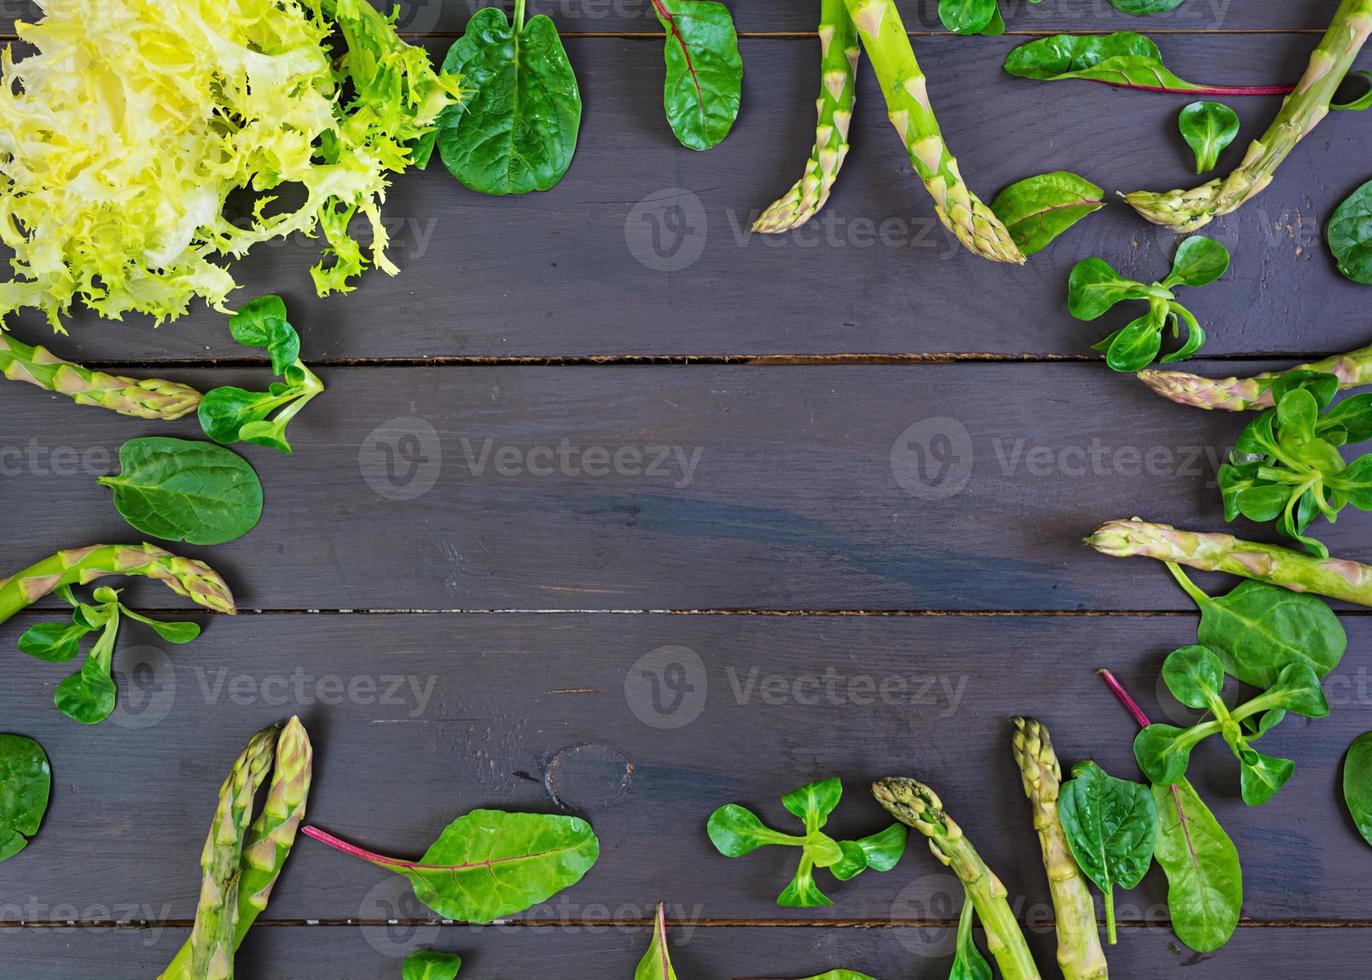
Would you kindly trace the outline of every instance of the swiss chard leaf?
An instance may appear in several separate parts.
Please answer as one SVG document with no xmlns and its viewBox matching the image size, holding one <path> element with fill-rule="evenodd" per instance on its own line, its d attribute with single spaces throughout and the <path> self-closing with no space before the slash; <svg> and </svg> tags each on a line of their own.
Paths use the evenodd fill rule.
<svg viewBox="0 0 1372 980">
<path fill-rule="evenodd" d="M 37 834 L 48 805 L 51 787 L 51 772 L 48 758 L 39 743 L 30 738 L 13 734 L 0 734 L 0 862 L 12 857 L 28 845 L 28 839 Z"/>
<path fill-rule="evenodd" d="M 1197 91 L 1203 87 L 1179 78 L 1164 66 L 1160 51 L 1153 40 L 1133 32 L 1120 32 L 1108 35 L 1056 35 L 1029 42 L 1013 49 L 1007 57 L 1004 67 L 1011 75 L 1040 80 L 1084 79 L 1123 87 L 1159 91 Z"/>
<path fill-rule="evenodd" d="M 1342 780 L 1344 800 L 1359 833 L 1368 844 L 1372 847 L 1372 731 L 1362 735 L 1353 742 L 1345 759 Z"/>
<path fill-rule="evenodd" d="M 1154 785 L 1152 790 L 1159 821 L 1153 855 L 1168 877 L 1168 909 L 1176 936 L 1191 949 L 1203 953 L 1219 949 L 1231 939 L 1240 918 L 1243 896 L 1242 870 L 1238 853 L 1230 838 L 1188 781 L 1183 779 L 1171 785 Z"/>
<path fill-rule="evenodd" d="M 664 906 L 659 904 L 656 911 L 652 940 L 648 949 L 638 964 L 634 976 L 634 980 L 678 980 L 670 959 L 666 931 Z"/>
<path fill-rule="evenodd" d="M 1037 253 L 1081 219 L 1105 206 L 1103 189 L 1073 173 L 1061 171 L 1033 176 L 1010 185 L 1000 192 L 990 206 L 1009 231 L 1015 243 L 1026 256 Z"/>
<path fill-rule="evenodd" d="M 678 140 L 689 149 L 702 150 L 715 146 L 729 134 L 739 111 L 743 70 L 734 24 L 728 7 L 711 0 L 652 0 L 654 10 L 666 33 L 664 53 L 666 68 L 663 100 L 667 119 Z"/>
<path fill-rule="evenodd" d="M 1328 244 L 1341 273 L 1350 280 L 1365 285 L 1372 285 L 1372 180 L 1357 188 L 1335 211 L 1328 223 L 1326 233 Z"/>
<path fill-rule="evenodd" d="M 260 520 L 263 504 L 263 488 L 253 468 L 239 455 L 214 443 L 159 437 L 132 439 L 120 448 L 121 473 L 99 478 L 100 483 L 113 489 L 115 507 L 130 525 L 151 537 L 200 545 L 214 545 L 234 540 L 250 532 Z"/>
<path fill-rule="evenodd" d="M 588 823 L 576 817 L 478 809 L 452 821 L 418 861 L 405 861 L 366 851 L 309 826 L 304 833 L 334 848 L 408 878 L 418 899 L 443 918 L 480 924 L 519 913 L 578 883 L 599 857 L 599 842 Z"/>
<path fill-rule="evenodd" d="M 1156 806 L 1149 787 L 1109 776 L 1096 763 L 1080 762 L 1073 770 L 1073 778 L 1061 787 L 1059 803 L 1059 816 L 1071 851 L 1081 871 L 1100 888 L 1105 898 L 1107 929 L 1110 943 L 1115 944 L 1114 890 L 1116 886 L 1128 889 L 1137 886 L 1151 864 L 1157 830 Z"/>
<path fill-rule="evenodd" d="M 1213 169 L 1217 166 L 1220 153 L 1231 144 L 1238 134 L 1240 121 L 1234 110 L 1224 104 L 1211 101 L 1198 101 L 1185 106 L 1180 112 L 1178 122 L 1182 136 L 1195 155 L 1197 175 Z"/>
<path fill-rule="evenodd" d="M 458 954 L 431 950 L 424 950 L 412 954 L 405 960 L 402 970 L 402 980 L 454 980 L 460 969 L 462 961 Z"/>
<path fill-rule="evenodd" d="M 436 143 L 446 167 L 466 188 L 490 195 L 521 194 L 552 189 L 573 163 L 583 108 L 577 80 L 553 21 L 543 14 L 524 22 L 522 1 L 512 23 L 500 8 L 488 7 L 477 11 L 446 57 L 443 72 L 461 76 L 475 87 L 475 93 L 464 105 L 449 104 L 439 117 Z"/>
</svg>

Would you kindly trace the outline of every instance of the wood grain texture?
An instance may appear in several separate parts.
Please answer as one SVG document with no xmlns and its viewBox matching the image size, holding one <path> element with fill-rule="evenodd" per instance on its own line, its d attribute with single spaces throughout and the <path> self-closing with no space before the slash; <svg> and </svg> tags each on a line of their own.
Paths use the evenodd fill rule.
<svg viewBox="0 0 1372 980">
<path fill-rule="evenodd" d="M 97 729 L 77 727 L 51 708 L 51 691 L 67 670 L 21 658 L 12 644 L 31 614 L 0 630 L 0 649 L 7 651 L 5 727 L 40 739 L 54 762 L 54 797 L 41 835 L 0 875 L 0 919 L 13 922 L 103 918 L 177 920 L 193 917 L 199 877 L 196 859 L 224 771 L 252 730 L 296 712 L 307 723 L 318 753 L 309 820 L 358 844 L 402 857 L 421 853 L 449 820 L 475 807 L 570 811 L 589 818 L 603 843 L 600 863 L 580 884 L 526 915 L 547 922 L 645 920 L 660 899 L 691 921 L 786 920 L 956 921 L 960 886 L 916 839 L 899 869 L 839 884 L 820 876 L 834 907 L 797 912 L 773 904 L 794 869 L 794 853 L 772 848 L 730 861 L 714 853 L 703 831 L 708 813 L 728 801 L 743 803 L 782 831 L 792 823 L 778 802 L 782 793 L 815 779 L 843 775 L 847 796 L 828 826 L 840 838 L 874 832 L 890 822 L 864 790 L 868 781 L 895 772 L 927 780 L 1005 882 L 1020 916 L 1039 932 L 1051 913 L 1038 848 L 1009 747 L 1010 717 L 1029 712 L 1046 721 L 1065 764 L 1090 756 L 1117 775 L 1135 777 L 1130 746 L 1137 728 L 1093 671 L 1110 666 L 1158 721 L 1186 723 L 1187 714 L 1164 695 L 1156 677 L 1165 653 L 1194 639 L 1194 617 L 922 618 L 611 615 L 296 615 L 214 620 L 196 644 L 164 653 L 148 632 L 130 627 L 116 660 L 124 702 L 119 714 Z M 1334 713 L 1320 722 L 1292 719 L 1264 739 L 1263 751 L 1296 760 L 1296 777 L 1270 804 L 1254 811 L 1239 801 L 1236 762 L 1217 741 L 1196 751 L 1191 776 L 1246 858 L 1245 914 L 1263 921 L 1364 919 L 1370 896 L 1366 850 L 1338 800 L 1339 760 L 1350 741 L 1369 727 L 1372 698 L 1364 652 L 1372 641 L 1372 619 L 1348 618 L 1351 654 L 1326 683 Z M 266 913 L 273 920 L 425 920 L 429 917 L 401 879 L 302 839 Z M 1155 869 L 1139 890 L 1117 897 L 1127 921 L 1165 922 L 1165 882 Z"/>
<path fill-rule="evenodd" d="M 418 947 L 460 951 L 464 964 L 460 976 L 524 980 L 555 975 L 560 980 L 629 980 L 651 937 L 645 928 L 586 930 L 445 927 L 415 933 L 401 926 L 390 935 L 362 927 L 258 928 L 247 939 L 235 963 L 241 980 L 392 980 L 400 974 L 399 952 Z M 839 967 L 857 969 L 883 980 L 943 977 L 951 963 L 952 930 L 813 928 L 796 929 L 675 927 L 668 933 L 674 969 L 682 977 L 748 980 L 800 977 Z M 1318 976 L 1343 977 L 1365 948 L 1366 930 L 1244 929 L 1221 954 L 1201 957 L 1177 949 L 1169 931 L 1124 929 L 1110 956 L 1110 976 L 1119 980 L 1150 980 L 1173 975 L 1195 980 L 1220 980 L 1253 975 L 1288 978 Z M 25 931 L 17 938 L 0 929 L 0 949 L 8 954 L 6 964 L 27 980 L 70 980 L 72 968 L 104 972 L 116 961 L 125 977 L 148 976 L 159 970 L 185 936 L 185 929 L 167 929 L 152 938 L 142 930 L 45 929 Z M 1030 939 L 1040 963 L 1051 969 L 1052 949 L 1036 936 Z"/>
<path fill-rule="evenodd" d="M 307 270 L 319 257 L 319 243 L 299 240 L 260 250 L 241 264 L 242 300 L 267 289 L 281 291 L 309 336 L 308 355 L 317 359 L 459 356 L 711 355 L 943 352 L 1083 356 L 1107 330 L 1073 320 L 1065 310 L 1066 280 L 1075 260 L 1097 254 L 1147 282 L 1167 274 L 1176 239 L 1116 203 L 1084 222 L 1021 269 L 990 264 L 960 249 L 934 218 L 929 197 L 913 175 L 870 72 L 863 75 L 851 155 L 827 210 L 798 232 L 779 237 L 749 235 L 752 218 L 796 179 L 812 141 L 817 43 L 808 39 L 747 41 L 748 78 L 742 115 L 730 139 L 706 154 L 681 149 L 663 122 L 660 103 L 661 51 L 649 40 L 577 39 L 568 44 L 587 102 L 579 152 L 565 180 L 554 191 L 517 200 L 482 197 L 458 186 L 440 165 L 398 179 L 385 207 L 401 275 L 367 274 L 355 294 L 314 301 Z M 973 187 L 988 199 L 1012 181 L 1047 170 L 1078 169 L 1114 195 L 1118 191 L 1193 185 L 1190 155 L 1176 130 L 1175 113 L 1188 99 L 1119 91 L 1087 82 L 1040 83 L 1009 77 L 999 67 L 1016 40 L 943 38 L 920 43 L 920 52 L 947 137 Z M 1372 332 L 1364 288 L 1340 277 L 1322 241 L 1323 223 L 1334 207 L 1368 177 L 1364 150 L 1369 118 L 1336 113 L 1297 149 L 1266 193 L 1207 231 L 1231 245 L 1235 263 L 1224 281 L 1185 296 L 1210 330 L 1209 354 L 1328 353 L 1364 345 Z M 1308 35 L 1185 35 L 1163 40 L 1169 62 L 1182 76 L 1230 84 L 1298 78 L 1315 40 Z M 193 317 L 160 329 L 77 320 L 67 350 L 101 362 L 247 356 L 228 336 L 223 316 L 200 308 Z M 1273 116 L 1278 99 L 1237 101 L 1246 129 L 1221 162 L 1231 168 Z M 47 325 L 27 314 L 14 320 L 18 336 L 32 340 L 50 335 Z"/>
<path fill-rule="evenodd" d="M 1142 19 L 1125 15 L 1103 0 L 1044 0 L 1036 4 L 1022 0 L 1002 0 L 1001 5 L 1011 32 L 1144 30 L 1233 31 L 1252 30 L 1317 30 L 1326 26 L 1338 0 L 1306 0 L 1295 4 L 1278 0 L 1189 0 L 1171 12 Z M 648 0 L 530 0 L 528 12 L 550 15 L 562 31 L 582 33 L 661 33 L 661 27 Z M 479 0 L 404 0 L 398 4 L 375 0 L 383 11 L 399 6 L 398 29 L 407 34 L 460 34 L 474 10 L 494 4 Z M 818 4 L 799 2 L 780 3 L 763 0 L 735 0 L 729 4 L 739 31 L 769 33 L 814 32 L 817 21 Z M 944 32 L 937 15 L 937 0 L 898 0 L 902 16 L 910 32 Z M 33 0 L 0 0 L 0 33 L 11 33 L 15 19 L 35 20 L 40 14 Z"/>
<path fill-rule="evenodd" d="M 1096 364 L 908 364 L 819 366 L 337 368 L 324 372 L 328 390 L 293 423 L 294 458 L 246 447 L 266 486 L 267 507 L 258 529 L 235 543 L 188 552 L 207 558 L 228 578 L 244 608 L 493 609 L 1192 609 L 1160 565 L 1097 556 L 1080 541 L 1103 520 L 1138 515 L 1202 530 L 1224 527 L 1214 470 L 1245 423 L 1241 416 L 1187 410 Z M 151 433 L 200 437 L 195 422 L 133 424 L 111 413 L 73 406 L 25 386 L 7 385 L 6 441 L 0 442 L 0 473 L 14 486 L 7 565 L 21 567 L 61 547 L 136 538 L 93 477 L 111 468 L 124 439 Z M 1372 561 L 1367 515 L 1353 513 L 1318 532 L 1337 555 Z M 201 388 L 226 382 L 261 387 L 266 371 L 172 371 Z M 158 585 L 136 582 L 130 595 L 159 607 L 176 601 Z M 1240 533 L 1271 534 L 1240 522 Z"/>
</svg>

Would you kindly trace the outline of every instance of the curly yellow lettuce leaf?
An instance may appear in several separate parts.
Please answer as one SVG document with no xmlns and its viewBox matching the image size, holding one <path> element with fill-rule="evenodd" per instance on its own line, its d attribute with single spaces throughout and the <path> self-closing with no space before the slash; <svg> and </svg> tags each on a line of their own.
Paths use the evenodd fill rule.
<svg viewBox="0 0 1372 980">
<path fill-rule="evenodd" d="M 400 40 L 388 19 L 360 0 L 44 0 L 45 15 L 37 24 L 18 24 L 19 38 L 36 51 L 16 62 L 7 48 L 0 59 L 0 240 L 14 251 L 11 280 L 0 283 L 0 318 L 24 307 L 40 308 L 57 331 L 77 299 L 103 316 L 119 320 L 127 310 L 151 315 L 157 323 L 184 315 L 195 297 L 220 310 L 237 284 L 224 260 L 241 256 L 256 244 L 296 233 L 325 236 L 324 259 L 311 270 L 319 295 L 353 289 L 352 281 L 371 263 L 393 275 L 380 215 L 390 177 L 410 166 L 443 107 L 463 97 L 458 78 L 435 73 L 425 52 Z M 230 193 L 252 197 L 249 213 L 236 219 L 225 211 Z M 348 229 L 359 213 L 371 227 L 368 254 Z M 285 190 L 299 205 L 282 205 Z"/>
</svg>

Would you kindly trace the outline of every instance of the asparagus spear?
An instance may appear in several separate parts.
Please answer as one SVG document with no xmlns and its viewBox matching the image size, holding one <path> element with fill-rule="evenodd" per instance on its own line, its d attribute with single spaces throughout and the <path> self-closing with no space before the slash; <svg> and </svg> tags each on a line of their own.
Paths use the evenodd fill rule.
<svg viewBox="0 0 1372 980">
<path fill-rule="evenodd" d="M 174 420 L 196 410 L 203 396 L 197 391 L 187 386 L 163 380 L 153 379 L 138 380 L 91 370 L 55 356 L 42 346 L 29 346 L 0 331 L 0 374 L 11 380 L 23 381 L 71 398 L 78 404 L 103 407 L 124 415 L 151 420 Z"/>
<path fill-rule="evenodd" d="M 1061 768 L 1046 728 L 1037 719 L 1013 718 L 1015 730 L 1012 740 L 1014 755 L 1021 772 L 1025 794 L 1032 804 L 1034 825 L 1038 833 L 1055 911 L 1058 943 L 1057 959 L 1065 980 L 1107 980 L 1108 967 L 1100 941 L 1094 903 L 1087 881 L 1074 860 L 1058 816 L 1058 798 L 1061 781 Z"/>
<path fill-rule="evenodd" d="M 262 811 L 249 832 L 241 857 L 237 896 L 237 919 L 234 945 L 235 951 L 257 918 L 266 908 L 270 894 L 293 845 L 297 829 L 303 818 L 312 774 L 312 750 L 308 735 L 297 717 L 293 716 L 283 729 L 276 743 L 273 779 Z M 158 980 L 191 980 L 192 943 L 188 940 Z"/>
<path fill-rule="evenodd" d="M 175 555 L 148 543 L 137 545 L 98 545 L 61 551 L 5 579 L 0 579 L 0 624 L 62 585 L 84 584 L 106 575 L 139 575 L 160 581 L 178 594 L 213 611 L 234 615 L 236 609 L 231 592 L 221 577 L 203 562 Z"/>
<path fill-rule="evenodd" d="M 272 762 L 279 726 L 273 725 L 257 733 L 238 758 L 222 787 L 213 822 L 202 853 L 201 862 L 203 877 L 196 917 L 189 940 L 191 955 L 190 976 L 202 980 L 232 980 L 239 916 L 239 890 L 243 846 L 252 816 L 255 795 Z"/>
<path fill-rule="evenodd" d="M 1155 392 L 1175 402 L 1208 410 L 1215 409 L 1230 411 L 1260 410 L 1273 407 L 1272 388 L 1274 382 L 1283 375 L 1299 371 L 1307 371 L 1333 374 L 1339 379 L 1341 388 L 1345 389 L 1372 384 L 1372 345 L 1348 353 L 1305 364 L 1283 371 L 1266 372 L 1245 378 L 1232 377 L 1220 379 L 1211 379 L 1180 371 L 1144 370 L 1137 376 Z"/>
<path fill-rule="evenodd" d="M 904 141 L 911 163 L 933 197 L 939 218 L 969 250 L 993 261 L 1021 264 L 1027 261 L 998 217 L 965 185 L 957 163 L 945 143 L 927 93 L 926 78 L 917 61 L 894 0 L 844 0 L 878 76 L 886 100 L 889 118 Z"/>
<path fill-rule="evenodd" d="M 1086 541 L 1097 550 L 1113 557 L 1144 556 L 1208 571 L 1220 571 L 1258 580 L 1299 592 L 1311 592 L 1372 607 L 1372 567 L 1354 561 L 1332 558 L 1320 559 L 1305 553 L 1277 546 L 1242 540 L 1228 534 L 1184 531 L 1165 524 L 1135 520 L 1114 520 L 1101 525 Z"/>
<path fill-rule="evenodd" d="M 1158 193 L 1141 191 L 1125 195 L 1125 200 L 1147 220 L 1188 233 L 1202 227 L 1218 216 L 1231 213 L 1265 189 L 1288 154 L 1328 113 L 1330 103 L 1372 30 L 1372 0 L 1342 0 L 1328 31 L 1312 55 L 1306 72 L 1292 94 L 1287 96 L 1274 122 L 1260 139 L 1254 141 L 1239 168 L 1226 178 L 1219 178 L 1194 189 Z"/>
<path fill-rule="evenodd" d="M 980 857 L 959 826 L 943 811 L 940 799 L 930 788 L 912 778 L 888 777 L 873 784 L 874 797 L 898 820 L 929 837 L 931 851 L 940 862 L 951 868 L 964 885 L 985 931 L 988 949 L 996 959 L 1004 980 L 1039 980 L 1040 975 L 1008 901 L 1006 888 Z"/>
<path fill-rule="evenodd" d="M 821 0 L 821 22 L 819 28 L 822 57 L 822 84 L 818 102 L 818 120 L 815 145 L 802 178 L 783 196 L 771 205 L 754 223 L 753 230 L 762 233 L 780 233 L 804 224 L 825 205 L 849 149 L 849 132 L 856 91 L 856 75 L 860 52 L 858 36 L 844 0 Z"/>
</svg>

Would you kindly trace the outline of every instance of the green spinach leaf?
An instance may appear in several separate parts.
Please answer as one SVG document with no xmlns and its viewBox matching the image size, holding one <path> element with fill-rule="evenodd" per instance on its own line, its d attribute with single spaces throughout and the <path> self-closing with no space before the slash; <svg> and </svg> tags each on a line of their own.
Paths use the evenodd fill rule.
<svg viewBox="0 0 1372 980">
<path fill-rule="evenodd" d="M 553 21 L 543 14 L 524 20 L 525 0 L 517 0 L 513 22 L 497 7 L 479 9 L 471 19 L 462 38 L 453 44 L 442 67 L 445 73 L 460 75 L 476 89 L 468 103 L 447 106 L 439 117 L 436 141 L 441 157 L 451 173 L 468 189 L 491 195 L 521 194 L 552 189 L 563 177 L 573 161 L 583 109 L 577 80 Z"/>
<path fill-rule="evenodd" d="M 460 969 L 462 961 L 458 954 L 429 950 L 415 952 L 405 960 L 402 971 L 402 980 L 454 980 Z"/>
<path fill-rule="evenodd" d="M 575 817 L 478 809 L 452 821 L 418 861 L 402 860 L 367 851 L 313 827 L 302 828 L 303 833 L 335 849 L 408 878 L 418 899 L 443 918 L 472 923 L 485 923 L 519 913 L 578 883 L 599 857 L 599 841 L 587 822 Z"/>
<path fill-rule="evenodd" d="M 51 772 L 48 758 L 39 743 L 29 738 L 13 734 L 0 734 L 0 862 L 10 858 L 26 847 L 29 839 L 37 833 L 48 806 L 51 788 Z"/>
<path fill-rule="evenodd" d="M 1101 890 L 1104 896 L 1108 937 L 1112 946 L 1117 941 L 1114 908 L 1114 887 L 1130 889 L 1139 884 L 1152 861 L 1157 828 L 1156 806 L 1149 787 L 1110 776 L 1095 763 L 1087 761 L 1074 766 L 1073 778 L 1061 787 L 1059 803 L 1059 815 L 1071 851 L 1079 867 Z"/>
<path fill-rule="evenodd" d="M 113 489 L 116 510 L 137 530 L 160 539 L 212 546 L 234 540 L 250 532 L 259 522 L 263 504 L 263 488 L 253 468 L 239 455 L 216 444 L 163 437 L 149 437 L 130 440 L 120 448 L 121 473 L 99 478 L 100 483 Z"/>
<path fill-rule="evenodd" d="M 1124 13 L 1135 16 L 1147 16 L 1169 11 L 1179 6 L 1185 0 L 1110 0 L 1112 6 Z"/>
<path fill-rule="evenodd" d="M 665 913 L 663 905 L 659 904 L 656 911 L 652 940 L 649 947 L 637 966 L 633 980 L 678 980 L 670 960 L 665 923 Z"/>
<path fill-rule="evenodd" d="M 993 24 L 999 13 L 998 0 L 939 0 L 938 13 L 941 22 L 947 30 L 964 35 L 974 35 L 983 33 Z"/>
<path fill-rule="evenodd" d="M 739 111 L 743 70 L 734 24 L 728 7 L 711 0 L 652 0 L 653 8 L 666 33 L 664 53 L 666 68 L 663 99 L 666 117 L 678 140 L 689 149 L 702 150 L 715 146 L 729 134 Z"/>
<path fill-rule="evenodd" d="M 1350 280 L 1365 285 L 1372 285 L 1372 180 L 1360 187 L 1336 209 L 1327 226 L 1327 242 L 1341 273 Z"/>
<path fill-rule="evenodd" d="M 1346 805 L 1360 834 L 1368 844 L 1372 846 L 1372 731 L 1359 736 L 1351 745 L 1344 763 L 1343 776 L 1343 792 Z"/>
<path fill-rule="evenodd" d="M 1188 781 L 1182 780 L 1170 785 L 1153 785 L 1152 790 L 1159 822 L 1153 855 L 1168 878 L 1168 909 L 1176 936 L 1191 949 L 1203 953 L 1219 949 L 1231 939 L 1240 918 L 1243 895 L 1242 871 L 1238 852 L 1230 838 Z"/>
<path fill-rule="evenodd" d="M 1034 176 L 1014 183 L 1002 190 L 991 204 L 992 210 L 1008 229 L 1014 242 L 1026 256 L 1035 254 L 1080 220 L 1105 206 L 1104 193 L 1100 187 L 1073 173 L 1061 171 Z"/>
<path fill-rule="evenodd" d="M 1193 151 L 1196 159 L 1196 173 L 1201 174 L 1216 167 L 1220 153 L 1231 144 L 1238 134 L 1240 121 L 1234 110 L 1224 104 L 1211 101 L 1198 101 L 1185 106 L 1179 113 L 1179 127 L 1184 139 Z"/>
</svg>

